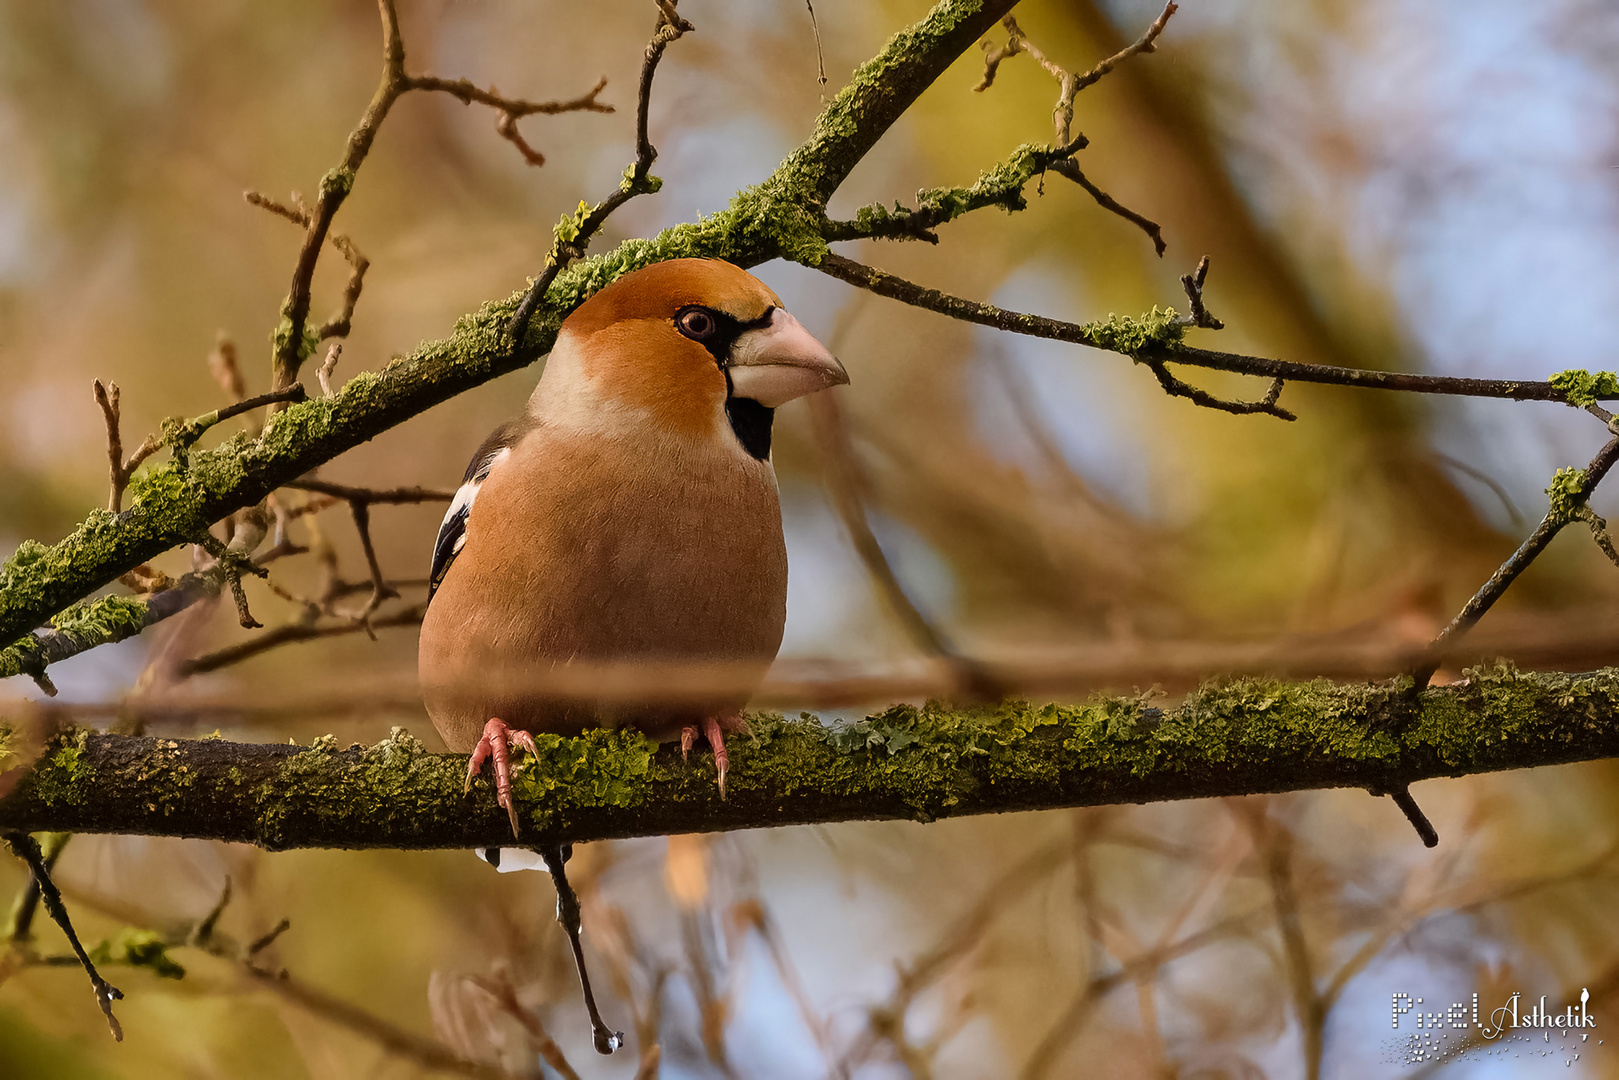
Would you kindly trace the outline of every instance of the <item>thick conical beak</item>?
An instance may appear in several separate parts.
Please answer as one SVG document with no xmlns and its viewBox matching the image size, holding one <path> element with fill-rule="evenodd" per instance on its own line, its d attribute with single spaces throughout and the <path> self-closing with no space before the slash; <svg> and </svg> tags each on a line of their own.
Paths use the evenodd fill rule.
<svg viewBox="0 0 1619 1080">
<path fill-rule="evenodd" d="M 772 310 L 769 322 L 763 326 L 743 331 L 732 346 L 729 368 L 733 397 L 752 399 L 769 408 L 775 408 L 791 400 L 837 385 L 848 384 L 849 376 L 839 361 L 789 313 L 779 307 Z"/>
</svg>

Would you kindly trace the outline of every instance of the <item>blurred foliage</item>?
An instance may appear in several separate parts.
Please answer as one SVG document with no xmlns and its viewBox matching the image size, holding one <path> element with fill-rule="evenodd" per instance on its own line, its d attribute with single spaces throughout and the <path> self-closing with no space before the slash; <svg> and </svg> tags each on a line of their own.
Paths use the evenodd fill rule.
<svg viewBox="0 0 1619 1080">
<path fill-rule="evenodd" d="M 546 1029 L 582 1076 L 630 1076 L 654 1039 L 667 1076 L 1063 1076 L 1298 1076 L 1316 1013 L 1330 1075 L 1374 1075 L 1385 1063 L 1389 994 L 1592 993 L 1596 1012 L 1617 998 L 1612 767 L 1597 765 L 1424 784 L 1416 793 L 1444 840 L 1428 854 L 1390 804 L 1360 792 L 592 846 L 572 864 L 611 1020 L 634 1031 L 628 1059 L 593 1060 L 547 882 L 538 874 L 499 875 L 462 853 L 264 852 L 134 837 L 78 837 L 59 863 L 64 893 L 122 989 L 126 1043 L 112 1044 L 76 967 L 30 964 L 0 984 L 0 1072 L 9 1077 L 414 1076 L 431 1072 L 404 1034 L 531 1077 Z M 759 271 L 851 370 L 846 405 L 864 505 L 901 582 L 966 652 L 988 656 L 1152 655 L 1175 644 L 1306 639 L 1356 648 L 1427 641 L 1518 541 L 1501 500 L 1536 518 L 1551 469 L 1523 481 L 1456 458 L 1455 445 L 1520 447 L 1532 405 L 1471 412 L 1403 396 L 1288 386 L 1295 424 L 1195 409 L 1116 356 L 1005 338 L 877 299 L 792 266 Z M 224 403 L 206 360 L 222 336 L 238 344 L 249 395 L 267 388 L 270 342 L 300 234 L 240 195 L 313 193 L 376 84 L 379 37 L 372 5 L 0 0 L 0 548 L 54 538 L 105 497 L 105 441 L 91 379 L 122 385 L 126 446 L 162 421 Z M 1456 369 L 1426 321 L 1444 322 L 1444 275 L 1396 249 L 1471 188 L 1438 140 L 1450 125 L 1415 88 L 1354 95 L 1385 71 L 1458 72 L 1511 12 L 1483 8 L 1418 18 L 1400 2 L 1204 5 L 1187 0 L 1160 44 L 1078 97 L 1086 175 L 1165 229 L 1168 256 L 1061 176 L 1048 176 L 1018 214 L 981 210 L 941 229 L 939 244 L 861 245 L 846 252 L 935 288 L 1083 322 L 1183 303 L 1177 277 L 1211 255 L 1208 303 L 1229 328 L 1194 343 L 1356 367 Z M 652 6 L 422 1 L 402 10 L 410 67 L 536 99 L 576 97 L 605 73 L 617 114 L 525 118 L 522 131 L 548 162 L 533 169 L 493 129 L 493 115 L 440 95 L 409 95 L 394 110 L 337 223 L 373 264 L 336 377 L 376 368 L 539 269 L 558 217 L 614 182 L 633 155 L 634 86 Z M 615 216 L 597 248 L 721 206 L 801 139 L 826 96 L 922 3 L 815 4 L 829 86 L 816 83 L 816 43 L 804 5 L 684 3 L 698 29 L 665 58 L 651 118 L 664 188 Z M 401 628 L 287 647 L 184 680 L 182 660 L 246 640 L 230 612 L 208 606 L 52 672 L 67 696 L 116 700 L 192 691 L 240 708 L 151 714 L 150 731 L 375 741 L 397 722 L 434 739 L 420 708 L 397 692 L 413 675 L 415 633 Z M 1021 142 L 1047 140 L 1057 84 L 1023 56 L 980 95 L 975 53 L 957 63 L 854 174 L 831 213 L 971 180 Z M 776 437 L 793 564 L 789 649 L 803 657 L 902 663 L 916 655 L 838 527 L 808 412 L 786 407 Z M 452 486 L 483 434 L 517 409 L 537 374 L 501 378 L 351 452 L 322 474 L 350 484 Z M 1613 569 L 1583 536 L 1561 539 L 1490 617 L 1528 641 L 1615 635 Z M 1136 37 L 1156 4 L 1030 1 L 1017 18 L 1044 52 L 1079 70 Z M 1558 0 L 1513 48 L 1613 94 L 1619 21 L 1601 5 Z M 285 593 L 316 596 L 337 566 L 363 581 L 361 546 L 341 509 L 300 520 L 314 555 L 274 569 Z M 428 504 L 373 507 L 371 533 L 390 578 L 420 578 L 441 509 Z M 188 939 L 231 878 L 220 933 L 250 943 L 286 917 L 293 927 L 252 962 Z M 1499 223 L 1472 233 L 1479 266 L 1505 265 L 1509 294 L 1534 268 L 1489 245 Z M 248 582 L 254 613 L 272 627 L 305 617 L 300 603 Z M 336 309 L 346 273 L 334 258 L 317 274 L 315 313 Z M 1611 358 L 1515 354 L 1523 378 Z M 851 725 L 831 737 L 892 752 L 907 733 Z M 1619 1058 L 1591 1053 L 1563 1075 L 1619 1075 Z M 32 957 L 65 951 L 41 915 Z M 1236 376 L 1207 376 L 1211 392 L 1258 396 Z M 1619 217 L 1585 216 L 1599 251 Z M 25 874 L 0 862 L 0 896 L 21 890 Z M 1590 418 L 1559 412 L 1553 422 L 1599 436 Z M 1605 343 L 1604 308 L 1583 332 Z"/>
</svg>

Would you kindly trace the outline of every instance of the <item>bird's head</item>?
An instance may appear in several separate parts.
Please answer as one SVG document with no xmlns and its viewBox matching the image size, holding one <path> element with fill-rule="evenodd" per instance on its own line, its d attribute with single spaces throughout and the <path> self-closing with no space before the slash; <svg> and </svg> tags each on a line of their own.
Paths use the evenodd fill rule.
<svg viewBox="0 0 1619 1080">
<path fill-rule="evenodd" d="M 773 409 L 798 397 L 849 381 L 843 366 L 789 313 L 768 286 L 742 269 L 720 260 L 682 259 L 660 262 L 624 276 L 591 297 L 565 320 L 529 409 L 538 420 L 606 432 L 647 428 L 690 437 L 735 437 L 752 457 L 767 458 Z"/>
</svg>

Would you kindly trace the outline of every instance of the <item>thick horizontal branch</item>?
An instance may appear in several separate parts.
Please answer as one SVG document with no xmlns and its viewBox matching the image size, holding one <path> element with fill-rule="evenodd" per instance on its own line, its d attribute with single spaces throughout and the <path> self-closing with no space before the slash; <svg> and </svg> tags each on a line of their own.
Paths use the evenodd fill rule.
<svg viewBox="0 0 1619 1080">
<path fill-rule="evenodd" d="M 761 184 L 738 193 L 726 210 L 697 222 L 671 227 L 652 239 L 628 241 L 606 255 L 581 261 L 558 275 L 515 349 L 504 335 L 521 295 L 493 302 L 459 321 L 451 337 L 422 345 L 381 370 L 357 375 L 336 395 L 303 402 L 277 413 L 257 440 L 240 436 L 220 446 L 191 454 L 188 468 L 173 462 L 137 477 L 131 488 L 132 507 L 124 513 L 95 512 L 54 547 L 28 541 L 0 570 L 0 645 L 9 644 L 65 607 L 171 547 L 198 539 L 211 523 L 440 402 L 531 362 L 550 349 L 563 317 L 586 298 L 623 274 L 661 260 L 686 256 L 723 258 L 745 267 L 778 257 L 813 262 L 826 250 L 820 231 L 826 201 L 861 158 L 926 88 L 1013 5 L 1014 0 L 942 0 L 920 22 L 892 37 L 881 52 L 861 67 L 821 115 L 812 134 Z M 326 230 L 312 228 L 300 260 L 318 250 Z M 300 324 L 308 299 L 293 296 L 291 324 Z M 367 147 L 371 127 L 356 129 Z M 347 190 L 336 179 L 327 188 Z"/>
<path fill-rule="evenodd" d="M 1619 668 L 1584 674 L 1527 674 L 1503 666 L 1472 671 L 1463 682 L 1414 693 L 1409 679 L 1386 685 L 1241 680 L 1200 689 L 1175 708 L 1155 709 L 1139 698 L 1097 699 L 1083 706 L 1006 704 L 971 708 L 897 706 L 854 725 L 829 728 L 814 721 L 755 715 L 750 737 L 733 738 L 726 800 L 719 798 L 711 759 L 655 746 L 634 731 L 591 731 L 577 738 L 538 735 L 539 761 L 524 756 L 515 786 L 526 842 L 536 843 L 873 819 L 927 820 L 968 814 L 1344 787 L 1394 792 L 1417 780 L 1619 756 Z M 373 747 L 254 745 L 65 732 L 54 737 L 0 802 L 0 830 L 140 833 L 252 842 L 268 848 L 446 848 L 511 843 L 508 823 L 485 783 L 463 795 L 464 756 L 433 754 L 399 728 Z"/>
</svg>

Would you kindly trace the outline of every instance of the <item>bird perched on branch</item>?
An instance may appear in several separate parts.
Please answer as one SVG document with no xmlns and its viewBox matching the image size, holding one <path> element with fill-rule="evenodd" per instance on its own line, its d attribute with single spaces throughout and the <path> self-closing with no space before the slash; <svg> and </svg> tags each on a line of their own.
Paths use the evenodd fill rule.
<svg viewBox="0 0 1619 1080">
<path fill-rule="evenodd" d="M 787 569 L 776 481 L 769 459 L 773 410 L 789 400 L 849 381 L 845 370 L 757 278 L 721 260 L 679 259 L 648 266 L 602 289 L 566 319 L 524 415 L 496 430 L 477 451 L 438 534 L 419 652 L 419 672 L 428 712 L 449 748 L 470 754 L 468 785 L 492 757 L 498 799 L 518 832 L 508 761 L 513 742 L 534 752 L 530 732 L 574 734 L 586 727 L 631 722 L 659 741 L 707 739 L 713 751 L 722 796 L 728 763 L 723 735 L 741 728 L 740 710 L 777 653 L 785 620 Z M 725 686 L 668 700 L 658 690 L 614 695 L 567 685 L 570 672 L 696 664 L 726 673 Z"/>
</svg>

